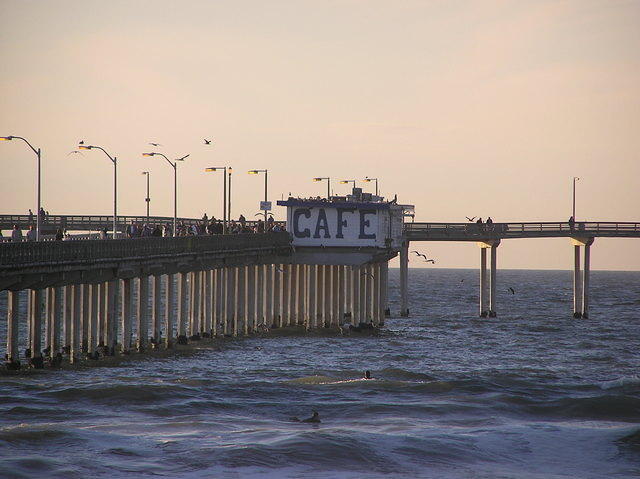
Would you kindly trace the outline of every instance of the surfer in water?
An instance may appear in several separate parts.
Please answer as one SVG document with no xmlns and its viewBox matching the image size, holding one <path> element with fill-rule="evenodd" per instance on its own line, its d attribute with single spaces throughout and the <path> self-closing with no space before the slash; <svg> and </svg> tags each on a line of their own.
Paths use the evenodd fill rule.
<svg viewBox="0 0 640 479">
<path fill-rule="evenodd" d="M 368 370 L 366 370 L 364 376 L 363 380 L 364 379 L 372 379 L 371 372 Z"/>
<path fill-rule="evenodd" d="M 313 415 L 309 418 L 302 420 L 301 421 L 298 417 L 294 417 L 291 419 L 295 422 L 312 423 L 320 423 L 321 421 L 319 417 L 319 413 L 317 411 L 313 411 Z"/>
</svg>

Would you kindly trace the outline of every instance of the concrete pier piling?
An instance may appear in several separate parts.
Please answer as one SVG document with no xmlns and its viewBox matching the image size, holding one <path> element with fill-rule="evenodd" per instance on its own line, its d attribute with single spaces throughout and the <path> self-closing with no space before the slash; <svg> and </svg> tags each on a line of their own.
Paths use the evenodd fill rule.
<svg viewBox="0 0 640 479">
<path fill-rule="evenodd" d="M 138 289 L 137 292 L 137 313 L 136 318 L 137 322 L 136 326 L 137 330 L 137 350 L 140 352 L 146 351 L 148 342 L 148 329 L 149 325 L 148 318 L 148 299 L 149 301 L 148 288 L 149 280 L 148 276 L 141 276 L 137 282 Z"/>
<path fill-rule="evenodd" d="M 408 268 L 409 254 L 408 256 L 409 241 L 404 241 L 400 249 L 400 297 L 400 314 L 403 318 L 409 316 L 408 299 Z"/>
<path fill-rule="evenodd" d="M 593 237 L 586 238 L 578 237 L 572 237 L 571 241 L 574 248 L 573 292 L 573 318 L 583 318 L 588 319 L 589 315 L 590 258 L 590 248 L 594 241 Z M 583 257 L 583 269 L 581 273 L 580 269 L 580 247 L 584 248 Z"/>
</svg>

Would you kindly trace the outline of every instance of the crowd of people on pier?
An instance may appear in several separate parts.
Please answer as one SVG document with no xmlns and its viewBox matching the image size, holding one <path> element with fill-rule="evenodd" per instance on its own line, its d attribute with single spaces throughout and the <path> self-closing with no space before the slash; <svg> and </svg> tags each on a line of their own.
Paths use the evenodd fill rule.
<svg viewBox="0 0 640 479">
<path fill-rule="evenodd" d="M 191 224 L 186 224 L 180 221 L 176 226 L 176 236 L 195 236 L 225 234 L 224 221 L 214 217 L 208 218 L 206 212 L 201 221 Z M 266 223 L 261 219 L 253 222 L 248 222 L 244 215 L 240 215 L 238 220 L 231 220 L 227 223 L 226 234 L 247 234 L 284 231 L 283 227 L 274 221 L 273 216 L 269 217 Z M 141 224 L 133 222 L 126 228 L 126 235 L 128 238 L 149 237 L 166 237 L 173 236 L 173 223 L 159 224 Z"/>
<path fill-rule="evenodd" d="M 273 220 L 273 216 L 269 216 L 267 221 L 260 219 L 256 221 L 247 221 L 244 215 L 240 215 L 237 220 L 231 220 L 227 223 L 226 234 L 247 234 L 284 231 L 284 225 Z M 201 220 L 195 223 L 187 224 L 183 221 L 176 223 L 176 236 L 193 236 L 225 234 L 224 221 L 213 217 L 209 218 L 205 213 Z M 132 222 L 126 227 L 125 238 L 158 237 L 173 237 L 173 223 L 159 224 Z M 13 242 L 36 241 L 36 231 L 34 223 L 30 223 L 29 227 L 24 233 L 19 224 L 14 224 L 9 240 Z M 72 236 L 64 228 L 58 228 L 53 239 L 58 241 L 71 240 Z M 98 231 L 99 239 L 105 239 L 109 238 L 107 226 Z M 4 237 L 0 229 L 0 238 Z M 32 220 L 31 210 L 28 211 Z"/>
</svg>

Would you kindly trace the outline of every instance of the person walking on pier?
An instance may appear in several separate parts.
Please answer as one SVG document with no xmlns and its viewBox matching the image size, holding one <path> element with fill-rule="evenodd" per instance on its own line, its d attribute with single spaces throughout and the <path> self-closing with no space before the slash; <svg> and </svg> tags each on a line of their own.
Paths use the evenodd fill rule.
<svg viewBox="0 0 640 479">
<path fill-rule="evenodd" d="M 23 238 L 22 232 L 20 228 L 19 228 L 17 224 L 14 224 L 11 237 L 11 241 L 14 242 L 21 242 Z"/>
</svg>

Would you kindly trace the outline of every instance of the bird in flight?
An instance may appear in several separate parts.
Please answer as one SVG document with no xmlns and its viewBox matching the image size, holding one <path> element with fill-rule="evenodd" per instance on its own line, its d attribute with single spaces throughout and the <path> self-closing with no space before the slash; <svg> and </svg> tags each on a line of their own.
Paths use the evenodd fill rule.
<svg viewBox="0 0 640 479">
<path fill-rule="evenodd" d="M 207 145 L 211 144 L 211 141 L 213 140 L 204 139 L 204 144 Z"/>
<path fill-rule="evenodd" d="M 412 253 L 414 253 L 418 256 L 422 257 L 426 260 L 427 260 L 427 256 L 424 254 L 420 253 L 417 251 L 412 251 Z"/>
<path fill-rule="evenodd" d="M 510 287 L 509 288 L 509 292 L 510 290 L 511 294 L 515 294 L 515 292 L 514 288 Z"/>
<path fill-rule="evenodd" d="M 435 260 L 433 259 L 425 259 L 425 262 L 435 264 Z"/>
<path fill-rule="evenodd" d="M 374 278 L 374 275 L 370 273 L 366 272 L 362 272 L 361 275 L 366 275 L 372 277 L 370 278 Z"/>
<path fill-rule="evenodd" d="M 70 151 L 66 156 L 68 156 L 72 154 L 81 154 L 79 155 L 84 156 L 82 152 L 78 150 L 72 150 L 74 151 Z"/>
<path fill-rule="evenodd" d="M 285 271 L 279 267 L 277 266 L 275 267 L 276 271 L 283 273 L 285 273 Z"/>
<path fill-rule="evenodd" d="M 476 217 L 475 216 L 470 218 L 471 217 L 465 216 L 468 220 L 468 221 L 472 222 L 474 221 Z"/>
<path fill-rule="evenodd" d="M 150 142 L 149 145 L 151 145 L 155 147 L 162 146 L 162 145 L 158 143 Z"/>
<path fill-rule="evenodd" d="M 191 155 L 189 154 L 186 155 L 180 158 L 176 158 L 176 161 L 183 161 L 188 157 Z"/>
</svg>

